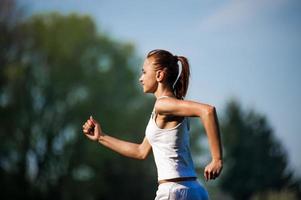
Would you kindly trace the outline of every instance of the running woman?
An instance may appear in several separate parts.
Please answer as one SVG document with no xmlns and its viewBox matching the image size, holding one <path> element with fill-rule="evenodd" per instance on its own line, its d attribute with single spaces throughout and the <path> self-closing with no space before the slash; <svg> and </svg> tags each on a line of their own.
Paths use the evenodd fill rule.
<svg viewBox="0 0 301 200">
<path fill-rule="evenodd" d="M 144 93 L 153 93 L 156 99 L 153 111 L 145 131 L 145 137 L 142 143 L 138 144 L 125 141 L 112 137 L 104 133 L 99 123 L 92 116 L 87 120 L 83 126 L 83 133 L 90 139 L 98 142 L 108 148 L 125 156 L 138 159 L 145 159 L 152 149 L 155 160 L 158 176 L 158 187 L 155 200 L 205 200 L 209 199 L 208 194 L 206 190 L 197 179 L 197 175 L 195 171 L 190 151 L 189 138 L 189 124 L 188 117 L 198 117 L 203 124 L 208 138 L 212 161 L 205 167 L 204 174 L 205 179 L 209 180 L 217 178 L 220 174 L 223 166 L 221 142 L 217 116 L 215 107 L 207 104 L 186 100 L 184 100 L 188 88 L 190 72 L 188 61 L 185 57 L 173 55 L 169 51 L 157 49 L 149 52 L 144 62 L 142 70 L 142 74 L 139 80 L 143 88 Z"/>
</svg>

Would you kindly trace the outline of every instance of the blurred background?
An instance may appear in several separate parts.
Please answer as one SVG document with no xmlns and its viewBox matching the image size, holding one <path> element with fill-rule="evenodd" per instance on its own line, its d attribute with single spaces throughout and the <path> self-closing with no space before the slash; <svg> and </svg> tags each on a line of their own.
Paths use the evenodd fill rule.
<svg viewBox="0 0 301 200">
<path fill-rule="evenodd" d="M 168 50 L 175 54 L 188 57 L 191 65 L 191 81 L 187 99 L 214 105 L 217 109 L 224 148 L 224 171 L 218 180 L 204 182 L 202 176 L 204 167 L 210 160 L 207 138 L 202 125 L 198 119 L 192 119 L 191 145 L 199 179 L 209 191 L 211 199 L 230 200 L 301 200 L 301 159 L 300 155 L 301 71 L 300 65 L 301 61 L 301 2 L 297 0 L 227 0 L 151 1 L 85 0 L 50 0 L 0 0 L 0 199 L 94 199 L 101 200 L 136 199 L 149 200 L 154 199 L 157 187 L 156 169 L 152 155 L 144 162 L 123 157 L 83 137 L 81 126 L 90 115 L 99 120 L 104 130 L 111 135 L 125 140 L 140 143 L 144 136 L 144 132 L 154 101 L 153 96 L 143 94 L 138 80 L 145 55 L 151 50 L 159 48 Z"/>
</svg>

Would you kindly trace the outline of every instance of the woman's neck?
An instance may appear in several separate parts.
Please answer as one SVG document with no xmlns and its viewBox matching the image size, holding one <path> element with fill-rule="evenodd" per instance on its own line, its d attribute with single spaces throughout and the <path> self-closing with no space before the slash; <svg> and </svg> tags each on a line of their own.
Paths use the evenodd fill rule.
<svg viewBox="0 0 301 200">
<path fill-rule="evenodd" d="M 166 86 L 162 84 L 159 84 L 157 89 L 154 93 L 155 97 L 158 98 L 162 96 L 164 96 L 175 97 L 175 96 L 172 90 L 169 86 Z"/>
</svg>

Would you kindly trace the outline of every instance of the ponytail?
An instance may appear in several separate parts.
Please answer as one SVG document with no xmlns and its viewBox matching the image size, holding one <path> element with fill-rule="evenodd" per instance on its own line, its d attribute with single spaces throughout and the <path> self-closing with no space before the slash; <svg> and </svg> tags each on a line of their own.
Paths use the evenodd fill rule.
<svg viewBox="0 0 301 200">
<path fill-rule="evenodd" d="M 179 72 L 181 73 L 178 80 L 177 81 L 174 86 L 174 92 L 177 98 L 180 99 L 184 99 L 187 93 L 189 82 L 190 71 L 189 66 L 188 59 L 183 56 L 177 56 L 178 60 L 181 64 L 181 68 L 182 68 Z M 180 70 L 180 65 L 179 68 Z"/>
</svg>

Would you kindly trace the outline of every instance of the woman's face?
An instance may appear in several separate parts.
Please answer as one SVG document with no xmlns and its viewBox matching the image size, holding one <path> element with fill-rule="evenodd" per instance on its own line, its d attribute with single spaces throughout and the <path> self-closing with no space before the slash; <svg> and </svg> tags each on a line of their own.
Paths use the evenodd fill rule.
<svg viewBox="0 0 301 200">
<path fill-rule="evenodd" d="M 145 59 L 142 70 L 142 74 L 139 80 L 142 85 L 144 93 L 153 93 L 156 91 L 158 84 L 158 83 L 156 79 L 156 74 L 155 67 L 153 64 L 154 60 L 152 58 L 148 58 L 146 59 Z"/>
</svg>

